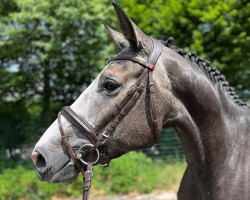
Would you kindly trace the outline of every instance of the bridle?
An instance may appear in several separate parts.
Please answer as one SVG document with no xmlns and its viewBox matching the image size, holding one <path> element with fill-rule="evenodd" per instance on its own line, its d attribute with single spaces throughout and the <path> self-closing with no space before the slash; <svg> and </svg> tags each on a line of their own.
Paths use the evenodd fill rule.
<svg viewBox="0 0 250 200">
<path fill-rule="evenodd" d="M 155 39 L 151 38 L 153 45 L 153 49 L 149 57 L 148 61 L 143 61 L 139 59 L 127 56 L 123 56 L 119 55 L 110 60 L 109 62 L 117 60 L 129 60 L 133 62 L 137 63 L 144 67 L 144 69 L 137 81 L 130 89 L 124 99 L 120 103 L 115 106 L 115 109 L 110 117 L 106 118 L 100 125 L 94 128 L 88 124 L 85 120 L 75 113 L 71 108 L 67 106 L 62 109 L 58 114 L 58 121 L 59 129 L 61 134 L 62 140 L 70 156 L 78 169 L 82 174 L 84 178 L 83 200 L 87 200 L 89 195 L 90 190 L 92 173 L 92 166 L 98 162 L 104 167 L 109 166 L 110 159 L 105 142 L 106 140 L 115 129 L 119 123 L 130 111 L 134 107 L 147 83 L 149 91 L 150 105 L 151 118 L 153 126 L 153 130 L 155 138 L 155 142 L 157 143 L 159 139 L 161 129 L 158 124 L 158 120 L 156 106 L 154 82 L 152 75 L 156 65 L 157 61 L 163 50 L 163 46 L 160 41 Z M 71 147 L 68 139 L 63 130 L 61 120 L 61 115 L 63 115 L 67 120 L 78 128 L 81 132 L 87 136 L 91 143 L 82 145 L 78 150 L 74 153 Z M 82 155 L 84 152 L 84 150 L 89 150 L 96 151 L 97 157 L 95 161 L 87 162 L 83 160 Z M 87 170 L 85 171 L 82 165 L 87 165 Z M 103 131 L 99 138 L 97 134 Z"/>
</svg>

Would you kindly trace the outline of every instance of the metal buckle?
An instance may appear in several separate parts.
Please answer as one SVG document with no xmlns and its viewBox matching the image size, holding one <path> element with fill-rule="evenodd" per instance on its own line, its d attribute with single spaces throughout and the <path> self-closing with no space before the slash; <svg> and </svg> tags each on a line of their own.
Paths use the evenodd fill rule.
<svg viewBox="0 0 250 200">
<path fill-rule="evenodd" d="M 95 146 L 92 144 L 85 144 L 81 146 L 78 150 L 76 156 L 77 159 L 81 161 L 82 164 L 87 165 L 88 165 L 88 162 L 84 161 L 82 158 L 81 150 L 86 147 L 90 147 L 92 148 Z M 99 161 L 100 155 L 99 151 L 97 148 L 95 149 L 97 156 L 97 157 L 95 161 L 92 163 L 95 164 Z"/>
<path fill-rule="evenodd" d="M 109 165 L 107 162 L 106 164 L 102 164 L 102 167 L 108 167 Z"/>
<path fill-rule="evenodd" d="M 104 132 L 102 135 L 103 137 L 108 138 L 110 136 L 108 135 Z"/>
<path fill-rule="evenodd" d="M 92 169 L 90 170 L 85 171 L 85 175 L 87 173 L 91 175 L 89 176 L 93 176 L 93 170 Z"/>
</svg>

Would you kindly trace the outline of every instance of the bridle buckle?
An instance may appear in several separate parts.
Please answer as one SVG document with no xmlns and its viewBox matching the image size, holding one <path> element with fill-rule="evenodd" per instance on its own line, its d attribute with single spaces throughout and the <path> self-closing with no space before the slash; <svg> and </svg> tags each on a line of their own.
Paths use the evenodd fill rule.
<svg viewBox="0 0 250 200">
<path fill-rule="evenodd" d="M 102 135 L 105 139 L 109 137 L 109 135 L 104 132 Z"/>
</svg>

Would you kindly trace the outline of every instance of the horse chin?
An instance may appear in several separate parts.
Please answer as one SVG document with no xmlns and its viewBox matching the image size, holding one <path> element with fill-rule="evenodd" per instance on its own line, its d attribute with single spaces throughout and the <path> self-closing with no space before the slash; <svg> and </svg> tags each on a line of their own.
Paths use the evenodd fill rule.
<svg viewBox="0 0 250 200">
<path fill-rule="evenodd" d="M 54 174 L 48 174 L 50 173 L 43 174 L 37 173 L 38 178 L 42 181 L 53 183 L 60 183 L 69 184 L 75 182 L 78 176 L 79 172 L 76 168 L 72 163 L 69 163 L 66 165 L 61 169 Z"/>
</svg>

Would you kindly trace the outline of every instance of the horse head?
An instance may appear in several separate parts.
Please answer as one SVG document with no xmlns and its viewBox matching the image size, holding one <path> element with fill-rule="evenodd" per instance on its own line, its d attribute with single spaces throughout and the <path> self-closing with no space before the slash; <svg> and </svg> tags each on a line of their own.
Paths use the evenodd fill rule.
<svg viewBox="0 0 250 200">
<path fill-rule="evenodd" d="M 170 112 L 171 108 L 168 104 L 174 101 L 173 96 L 168 87 L 169 79 L 164 71 L 162 55 L 165 50 L 161 42 L 145 35 L 126 15 L 119 5 L 114 2 L 113 3 L 122 33 L 117 32 L 106 25 L 105 26 L 109 34 L 120 51 L 115 57 L 110 60 L 108 64 L 98 76 L 70 107 L 64 108 L 63 115 L 59 114 L 59 119 L 54 121 L 37 143 L 32 154 L 32 159 L 36 166 L 38 177 L 42 180 L 50 182 L 58 182 L 69 183 L 75 181 L 79 172 L 62 139 L 61 132 L 71 148 L 72 155 L 80 152 L 82 159 L 87 162 L 94 162 L 98 160 L 99 154 L 98 146 L 105 148 L 105 152 L 99 152 L 105 156 L 107 164 L 110 160 L 118 157 L 130 151 L 143 149 L 152 146 L 158 141 L 159 135 L 163 125 L 167 120 L 165 114 Z M 73 123 L 67 118 L 67 115 L 74 115 L 73 119 Z M 92 136 L 97 143 L 93 144 Z M 90 149 L 95 145 L 95 150 Z M 164 99 L 167 95 L 169 100 Z M 149 63 L 151 58 L 153 63 Z M 91 132 L 89 135 L 85 133 Z"/>
</svg>

